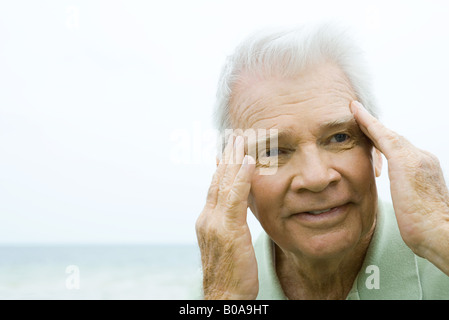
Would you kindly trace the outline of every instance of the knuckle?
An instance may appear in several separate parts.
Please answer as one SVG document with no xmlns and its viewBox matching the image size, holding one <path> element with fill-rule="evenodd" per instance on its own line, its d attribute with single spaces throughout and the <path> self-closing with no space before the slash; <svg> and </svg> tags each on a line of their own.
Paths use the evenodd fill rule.
<svg viewBox="0 0 449 320">
<path fill-rule="evenodd" d="M 197 234 L 210 234 L 217 233 L 218 228 L 217 225 L 218 224 L 220 219 L 218 217 L 221 215 L 216 211 L 218 210 L 209 210 L 205 209 L 199 216 L 196 221 L 195 223 L 195 227 Z"/>
<path fill-rule="evenodd" d="M 405 166 L 407 168 L 411 171 L 415 172 L 423 170 L 426 166 L 425 162 L 421 156 L 417 156 L 417 155 L 410 152 L 403 153 L 404 159 L 407 159 Z"/>
<path fill-rule="evenodd" d="M 413 159 L 413 161 L 411 161 L 412 166 L 416 169 L 426 171 L 435 169 L 439 167 L 439 161 L 437 157 L 429 152 L 419 150 L 415 155 L 411 154 L 408 155 L 409 159 Z M 413 152 L 408 152 L 411 153 Z"/>
<path fill-rule="evenodd" d="M 221 192 L 228 191 L 228 190 L 230 187 L 228 181 L 230 179 L 224 178 L 220 184 L 218 186 L 218 191 Z"/>
<path fill-rule="evenodd" d="M 219 185 L 218 190 L 218 191 L 221 196 L 229 194 L 230 190 L 231 190 L 231 186 L 230 185 L 226 183 L 223 183 Z"/>
<path fill-rule="evenodd" d="M 212 184 L 209 188 L 207 194 L 207 196 L 206 201 L 209 202 L 213 202 L 213 201 L 215 198 L 218 188 L 219 187 L 215 184 Z"/>
<path fill-rule="evenodd" d="M 240 192 L 234 188 L 232 188 L 229 192 L 227 198 L 227 202 L 228 209 L 232 210 L 236 208 L 236 207 L 240 207 L 241 204 L 246 204 L 247 200 L 242 197 Z"/>
<path fill-rule="evenodd" d="M 417 153 L 417 148 L 412 145 L 406 138 L 400 135 L 395 132 L 389 130 L 387 134 L 384 135 L 385 142 L 388 142 L 393 148 L 394 152 L 394 156 L 399 158 L 408 159 L 411 163 L 420 156 L 418 151 Z"/>
<path fill-rule="evenodd" d="M 195 229 L 197 233 L 204 233 L 208 232 L 209 227 L 211 223 L 212 218 L 211 215 L 215 215 L 214 214 L 213 210 L 212 210 L 205 208 L 198 217 L 195 223 Z"/>
<path fill-rule="evenodd" d="M 422 152 L 424 153 L 427 158 L 428 162 L 432 164 L 438 166 L 440 165 L 440 162 L 437 156 L 430 152 L 423 150 Z"/>
<path fill-rule="evenodd" d="M 428 195 L 433 194 L 432 196 L 441 193 L 441 189 L 444 184 L 444 180 L 440 169 L 439 162 L 438 158 L 434 155 L 430 153 L 425 151 L 426 152 L 421 152 L 412 159 L 409 164 L 408 167 L 413 177 L 413 184 L 416 190 L 418 190 L 420 194 L 424 195 Z"/>
<path fill-rule="evenodd" d="M 205 219 L 203 215 L 201 214 L 197 219 L 195 223 L 195 229 L 197 234 L 199 234 L 204 233 L 205 225 Z"/>
<path fill-rule="evenodd" d="M 397 148 L 402 148 L 404 144 L 404 137 L 390 130 L 387 130 L 384 136 L 384 139 L 388 140 L 389 142 Z"/>
<path fill-rule="evenodd" d="M 210 184 L 210 188 L 208 189 L 211 189 L 219 184 L 219 181 L 217 172 L 215 173 L 214 174 L 214 175 Z"/>
</svg>

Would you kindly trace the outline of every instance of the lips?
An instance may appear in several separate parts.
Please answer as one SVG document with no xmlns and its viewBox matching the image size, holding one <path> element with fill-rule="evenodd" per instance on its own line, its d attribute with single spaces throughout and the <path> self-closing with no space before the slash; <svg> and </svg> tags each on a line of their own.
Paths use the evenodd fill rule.
<svg viewBox="0 0 449 320">
<path fill-rule="evenodd" d="M 332 205 L 320 208 L 313 209 L 306 211 L 298 212 L 294 214 L 308 214 L 317 215 L 331 211 L 340 207 L 342 207 L 346 205 L 348 203 L 341 203 L 343 204 Z"/>
<path fill-rule="evenodd" d="M 318 210 L 305 212 L 308 213 L 313 214 L 315 215 L 327 212 L 333 209 L 334 208 L 329 208 L 331 209 Z"/>
<path fill-rule="evenodd" d="M 344 221 L 350 209 L 350 204 L 351 203 L 347 202 L 339 205 L 333 205 L 325 207 L 318 208 L 313 208 L 313 210 L 305 211 L 293 214 L 291 217 L 296 221 L 298 221 L 305 226 L 315 228 L 326 228 L 334 226 Z"/>
</svg>

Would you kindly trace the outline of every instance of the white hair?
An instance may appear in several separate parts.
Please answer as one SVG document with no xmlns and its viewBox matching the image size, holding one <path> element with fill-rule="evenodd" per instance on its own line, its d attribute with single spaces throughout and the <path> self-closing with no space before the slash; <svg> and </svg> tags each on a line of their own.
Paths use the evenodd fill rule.
<svg viewBox="0 0 449 320">
<path fill-rule="evenodd" d="M 227 57 L 220 76 L 218 84 L 214 114 L 215 125 L 219 133 L 219 149 L 223 148 L 224 134 L 226 129 L 232 129 L 230 114 L 230 102 L 233 89 L 243 77 L 254 76 L 269 78 L 273 76 L 284 78 L 293 78 L 299 75 L 307 68 L 327 61 L 335 63 L 344 73 L 348 79 L 357 98 L 371 114 L 377 117 L 377 112 L 368 74 L 362 51 L 349 35 L 347 29 L 333 23 L 326 23 L 318 25 L 297 27 L 293 29 L 270 31 L 265 30 L 254 33 L 238 45 L 234 53 Z"/>
</svg>

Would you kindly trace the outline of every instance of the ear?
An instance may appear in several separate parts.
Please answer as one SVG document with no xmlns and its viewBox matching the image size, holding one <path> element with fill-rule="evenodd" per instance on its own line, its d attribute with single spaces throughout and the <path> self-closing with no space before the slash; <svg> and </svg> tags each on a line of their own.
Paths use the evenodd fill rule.
<svg viewBox="0 0 449 320">
<path fill-rule="evenodd" d="M 373 158 L 375 173 L 376 179 L 378 176 L 379 178 L 381 174 L 383 161 L 382 154 L 377 148 L 373 147 Z"/>
</svg>

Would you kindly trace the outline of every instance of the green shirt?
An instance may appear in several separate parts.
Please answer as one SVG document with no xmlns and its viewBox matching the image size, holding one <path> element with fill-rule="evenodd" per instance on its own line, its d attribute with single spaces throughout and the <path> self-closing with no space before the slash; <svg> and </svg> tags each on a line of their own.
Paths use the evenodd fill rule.
<svg viewBox="0 0 449 320">
<path fill-rule="evenodd" d="M 428 261 L 414 254 L 403 241 L 400 235 L 392 205 L 380 202 L 376 227 L 362 267 L 357 276 L 347 297 L 348 300 L 400 299 L 416 300 L 421 299 L 449 299 L 449 277 Z M 256 257 L 258 262 L 259 282 L 259 293 L 257 299 L 287 299 L 283 292 L 275 271 L 274 258 L 274 246 L 272 241 L 266 233 L 262 232 L 255 244 Z"/>
</svg>

